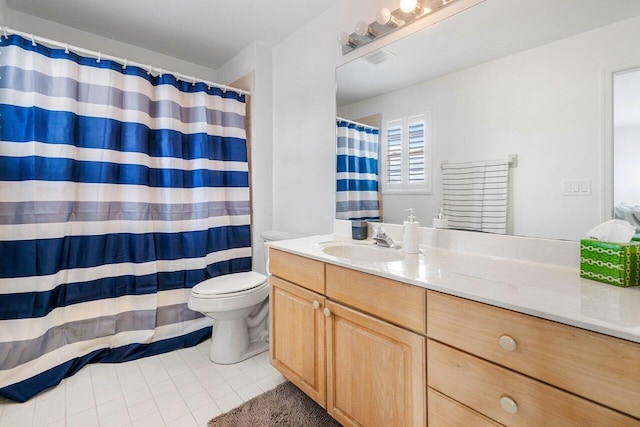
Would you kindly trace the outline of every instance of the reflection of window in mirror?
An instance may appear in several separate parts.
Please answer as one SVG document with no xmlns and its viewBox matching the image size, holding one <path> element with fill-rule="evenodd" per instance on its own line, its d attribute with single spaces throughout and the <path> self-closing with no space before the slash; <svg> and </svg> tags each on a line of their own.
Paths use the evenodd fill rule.
<svg viewBox="0 0 640 427">
<path fill-rule="evenodd" d="M 616 218 L 623 219 L 633 224 L 640 230 L 640 68 L 616 73 L 613 78 L 614 144 L 614 212 Z"/>
<path fill-rule="evenodd" d="M 384 122 L 381 134 L 382 170 L 381 178 L 383 192 L 390 193 L 430 193 L 432 179 L 430 130 L 431 126 L 430 113 L 424 113 L 386 121 Z"/>
</svg>

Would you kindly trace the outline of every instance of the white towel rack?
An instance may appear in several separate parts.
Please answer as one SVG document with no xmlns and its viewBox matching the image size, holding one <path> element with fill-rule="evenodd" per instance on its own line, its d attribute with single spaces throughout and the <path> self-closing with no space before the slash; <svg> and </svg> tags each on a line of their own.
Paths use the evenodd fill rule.
<svg viewBox="0 0 640 427">
<path fill-rule="evenodd" d="M 516 154 L 510 154 L 507 156 L 508 164 L 509 168 L 513 168 L 517 167 L 518 163 L 518 155 Z M 443 160 L 440 165 L 441 171 L 443 167 L 443 166 L 448 164 L 450 162 L 447 160 Z"/>
</svg>

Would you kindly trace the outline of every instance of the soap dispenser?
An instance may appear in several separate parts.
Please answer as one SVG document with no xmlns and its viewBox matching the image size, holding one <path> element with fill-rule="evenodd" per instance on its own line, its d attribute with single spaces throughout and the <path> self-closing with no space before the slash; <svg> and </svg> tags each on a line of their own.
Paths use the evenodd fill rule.
<svg viewBox="0 0 640 427">
<path fill-rule="evenodd" d="M 448 228 L 448 219 L 444 218 L 442 210 L 440 206 L 439 211 L 437 218 L 433 219 L 433 228 Z"/>
<path fill-rule="evenodd" d="M 419 251 L 419 242 L 420 238 L 419 223 L 415 220 L 415 216 L 413 214 L 413 208 L 407 209 L 410 213 L 407 221 L 404 221 L 403 232 L 403 251 L 408 254 L 417 254 Z"/>
</svg>

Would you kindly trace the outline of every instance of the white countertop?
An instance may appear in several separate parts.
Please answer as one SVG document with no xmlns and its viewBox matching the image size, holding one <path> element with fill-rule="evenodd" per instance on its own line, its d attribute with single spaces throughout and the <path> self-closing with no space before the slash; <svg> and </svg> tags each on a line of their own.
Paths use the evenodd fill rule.
<svg viewBox="0 0 640 427">
<path fill-rule="evenodd" d="M 404 260 L 392 262 L 372 262 L 352 261 L 328 255 L 321 250 L 320 243 L 338 239 L 358 243 L 331 235 L 323 235 L 269 243 L 270 247 L 325 262 L 349 268 L 484 303 L 640 343 L 640 287 L 622 288 L 580 278 L 578 269 L 539 263 L 466 253 L 426 246 L 420 246 L 420 254 L 406 255 Z"/>
</svg>

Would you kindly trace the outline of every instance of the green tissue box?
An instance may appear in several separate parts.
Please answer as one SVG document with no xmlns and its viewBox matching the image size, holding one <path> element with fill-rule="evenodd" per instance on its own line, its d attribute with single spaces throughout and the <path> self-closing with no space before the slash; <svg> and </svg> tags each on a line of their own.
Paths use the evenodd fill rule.
<svg viewBox="0 0 640 427">
<path fill-rule="evenodd" d="M 626 287 L 640 285 L 640 242 L 633 242 L 625 244 L 613 243 L 595 240 L 582 239 L 581 242 L 581 252 L 580 275 L 581 277 L 617 286 Z"/>
</svg>

